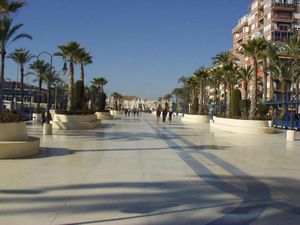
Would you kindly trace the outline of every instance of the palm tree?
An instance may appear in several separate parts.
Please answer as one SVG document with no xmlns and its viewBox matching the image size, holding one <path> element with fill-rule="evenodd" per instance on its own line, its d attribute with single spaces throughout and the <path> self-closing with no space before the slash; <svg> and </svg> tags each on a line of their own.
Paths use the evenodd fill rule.
<svg viewBox="0 0 300 225">
<path fill-rule="evenodd" d="M 112 95 L 113 99 L 114 97 L 115 103 L 115 109 L 118 110 L 119 110 L 119 107 L 118 107 L 120 102 L 123 97 L 122 95 L 117 92 L 113 92 Z"/>
<path fill-rule="evenodd" d="M 198 97 L 197 99 L 198 94 L 199 78 L 194 75 L 192 75 L 192 76 L 186 79 L 185 84 L 189 89 L 191 92 L 192 101 L 191 113 L 193 114 L 197 114 L 198 110 Z"/>
<path fill-rule="evenodd" d="M 251 120 L 255 117 L 257 109 L 257 96 L 258 98 L 257 87 L 258 67 L 258 60 L 262 58 L 263 56 L 263 52 L 265 51 L 266 47 L 266 43 L 264 38 L 257 38 L 255 39 L 251 39 L 246 42 L 248 43 L 243 43 L 241 53 L 246 56 L 251 57 L 253 61 L 254 70 L 253 79 L 253 86 L 251 95 L 251 99 L 250 116 L 249 114 Z"/>
<path fill-rule="evenodd" d="M 244 98 L 246 101 L 248 98 L 248 87 L 253 75 L 253 69 L 249 66 L 245 66 L 247 67 L 242 67 L 238 68 L 238 80 L 242 82 L 243 82 L 243 86 Z"/>
<path fill-rule="evenodd" d="M 10 13 L 15 13 L 17 10 L 25 5 L 25 2 L 17 1 L 11 1 L 11 2 L 7 0 L 0 0 L 0 18 L 8 17 Z"/>
<path fill-rule="evenodd" d="M 59 86 L 64 83 L 62 79 L 59 77 L 61 77 L 60 73 L 59 73 L 55 70 L 49 67 L 44 74 L 42 79 L 44 84 L 47 86 L 48 93 L 47 100 L 48 108 L 47 106 L 48 110 L 51 103 L 51 90 L 52 86 Z"/>
<path fill-rule="evenodd" d="M 80 74 L 80 80 L 84 82 L 85 75 L 84 70 L 84 66 L 89 64 L 93 64 L 92 57 L 89 52 L 88 52 L 83 48 L 81 48 L 78 53 L 78 54 L 75 59 L 78 64 L 80 64 L 80 69 L 81 67 Z"/>
<path fill-rule="evenodd" d="M 285 54 L 292 59 L 293 64 L 295 65 L 299 63 L 300 57 L 300 37 L 297 36 L 297 35 L 290 37 L 289 41 L 282 43 L 279 44 L 280 49 L 281 53 Z M 298 77 L 296 73 L 292 76 L 296 79 L 294 79 L 294 83 L 296 84 L 296 101 L 300 100 L 299 99 L 299 75 Z"/>
<path fill-rule="evenodd" d="M 170 105 L 171 102 L 170 102 L 173 97 L 174 96 L 170 93 L 166 94 L 165 94 L 163 98 L 164 99 L 165 99 L 170 107 L 171 103 Z"/>
<path fill-rule="evenodd" d="M 54 54 L 57 56 L 61 56 L 65 61 L 69 62 L 69 73 L 68 92 L 68 98 L 67 111 L 72 111 L 74 107 L 73 97 L 74 87 L 74 65 L 76 62 L 76 58 L 78 54 L 80 51 L 80 44 L 76 42 L 72 41 L 74 42 L 70 42 L 67 44 L 58 46 L 58 47 L 60 51 Z"/>
<path fill-rule="evenodd" d="M 4 68 L 6 53 L 6 46 L 11 43 L 19 39 L 24 38 L 32 39 L 33 38 L 29 35 L 24 33 L 18 34 L 15 33 L 23 26 L 23 24 L 19 24 L 12 26 L 12 24 L 13 20 L 8 18 L 2 18 L 4 19 L 0 20 L 0 28 L 1 26 L 0 33 L 0 41 L 1 61 L 1 80 L 4 80 Z"/>
<path fill-rule="evenodd" d="M 273 77 L 272 73 L 270 73 L 269 69 L 270 65 L 274 63 L 278 56 L 278 47 L 275 43 L 271 41 L 267 41 L 267 40 L 263 38 L 262 40 L 264 43 L 265 47 L 262 52 L 261 55 L 263 62 L 263 102 L 266 102 L 267 100 L 267 77 L 269 72 L 270 80 L 270 93 L 269 91 L 270 96 L 270 100 L 272 100 L 273 96 L 274 89 L 273 84 Z"/>
<path fill-rule="evenodd" d="M 224 88 L 225 92 L 224 96 L 226 104 L 226 117 L 230 117 L 231 112 L 230 107 L 231 109 L 231 94 L 233 82 L 234 84 L 236 80 L 236 62 L 235 64 L 236 59 L 232 53 L 228 51 L 226 52 L 222 52 L 214 57 L 213 58 L 213 64 L 220 67 L 219 72 L 223 74 L 224 82 Z"/>
<path fill-rule="evenodd" d="M 92 80 L 92 84 L 93 84 L 99 88 L 102 93 L 104 92 L 104 85 L 105 85 L 109 82 L 103 77 L 97 77 L 99 78 L 95 78 Z"/>
<path fill-rule="evenodd" d="M 217 105 L 219 105 L 220 101 L 220 86 L 224 81 L 223 73 L 221 68 L 219 67 L 217 67 L 209 71 L 209 76 L 208 80 L 210 84 L 214 87 L 214 99 L 215 105 L 214 110 L 216 114 L 217 109 Z"/>
<path fill-rule="evenodd" d="M 25 48 L 21 48 L 19 49 L 15 49 L 15 51 L 9 54 L 8 57 L 18 64 L 19 64 L 20 68 L 21 84 L 21 112 L 23 112 L 23 108 L 24 94 L 24 65 L 30 61 L 34 56 L 34 55 L 30 53 L 31 52 L 24 49 Z"/>
<path fill-rule="evenodd" d="M 29 35 L 24 33 L 18 34 L 17 35 L 17 31 L 24 25 L 22 24 L 12 25 L 13 20 L 6 17 L 5 17 L 0 20 L 0 44 L 1 60 L 0 81 L 0 95 L 3 91 L 4 73 L 5 66 L 6 50 L 7 45 L 10 44 L 19 39 L 24 38 L 32 39 L 33 38 Z M 0 96 L 0 112 L 2 108 L 2 96 Z"/>
<path fill-rule="evenodd" d="M 43 80 L 46 72 L 50 69 L 50 64 L 45 62 L 44 60 L 38 60 L 30 64 L 29 68 L 34 71 L 37 78 L 37 79 L 34 80 L 34 82 L 38 81 L 39 85 L 38 94 L 38 99 L 37 103 L 38 107 L 40 107 L 41 97 L 41 93 Z"/>
<path fill-rule="evenodd" d="M 208 81 L 209 74 L 206 68 L 204 67 L 200 67 L 199 69 L 194 72 L 194 75 L 198 78 L 200 85 L 199 83 L 200 88 L 199 92 L 200 92 L 199 98 L 200 96 L 199 103 L 199 114 L 203 114 L 205 102 L 205 90 L 207 79 Z"/>
<path fill-rule="evenodd" d="M 270 69 L 274 74 L 276 79 L 277 78 L 281 83 L 281 98 L 282 102 L 286 101 L 287 99 L 288 83 L 292 81 L 293 77 L 294 71 L 296 68 L 292 61 L 291 60 L 283 59 L 278 59 L 270 68 Z"/>
</svg>

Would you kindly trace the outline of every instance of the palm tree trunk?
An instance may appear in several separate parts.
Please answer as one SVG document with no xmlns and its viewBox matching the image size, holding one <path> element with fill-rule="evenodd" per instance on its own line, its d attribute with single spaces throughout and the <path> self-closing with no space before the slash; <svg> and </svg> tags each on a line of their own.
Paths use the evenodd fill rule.
<svg viewBox="0 0 300 225">
<path fill-rule="evenodd" d="M 4 86 L 3 88 L 4 82 L 4 72 L 5 58 L 6 52 L 5 48 L 3 48 L 1 54 L 1 67 L 0 82 L 0 112 L 2 111 L 3 105 L 3 95 L 2 97 Z"/>
<path fill-rule="evenodd" d="M 81 64 L 81 68 L 80 75 L 80 79 L 83 83 L 84 85 L 84 66 L 82 62 Z"/>
<path fill-rule="evenodd" d="M 228 88 L 227 96 L 226 109 L 226 116 L 228 119 L 231 115 L 231 85 L 229 82 L 227 86 L 229 87 Z"/>
<path fill-rule="evenodd" d="M 214 115 L 216 115 L 216 107 L 218 99 L 217 100 L 218 96 L 217 98 L 218 94 L 217 85 L 215 82 L 215 86 L 214 89 L 215 87 L 214 94 L 214 103 L 215 101 L 214 110 Z"/>
<path fill-rule="evenodd" d="M 199 105 L 199 109 L 198 110 L 199 114 L 202 114 L 203 112 L 203 96 L 204 98 L 203 93 L 203 82 L 201 82 L 200 87 L 200 94 Z"/>
<path fill-rule="evenodd" d="M 225 82 L 224 85 L 224 102 L 223 100 L 224 104 L 227 103 L 227 82 Z M 222 108 L 220 105 L 220 109 L 222 112 Z M 226 104 L 226 108 L 227 110 L 227 106 Z M 224 113 L 226 113 L 225 111 Z"/>
<path fill-rule="evenodd" d="M 264 59 L 263 66 L 263 74 L 264 72 L 263 79 L 263 102 L 266 102 L 267 100 L 267 71 L 266 66 L 267 68 L 267 63 L 266 59 Z"/>
<path fill-rule="evenodd" d="M 271 72 L 270 77 L 270 93 L 269 91 L 270 97 L 270 101 L 272 101 L 273 100 L 274 92 L 273 78 L 273 74 Z"/>
<path fill-rule="evenodd" d="M 41 73 L 40 75 L 39 83 L 38 98 L 37 107 L 40 107 L 41 97 L 42 82 Z"/>
<path fill-rule="evenodd" d="M 256 115 L 257 103 L 257 81 L 258 69 L 258 65 L 257 60 L 254 56 L 253 60 L 254 62 L 254 71 L 253 82 L 253 86 L 251 99 L 250 116 L 249 114 L 250 118 L 250 119 L 254 119 L 255 115 Z"/>
<path fill-rule="evenodd" d="M 299 77 L 296 81 L 296 100 L 298 103 L 299 99 Z M 298 111 L 299 107 L 296 107 L 296 112 L 298 115 Z"/>
<path fill-rule="evenodd" d="M 67 111 L 72 111 L 73 109 L 73 98 L 74 82 L 74 68 L 72 60 L 71 60 L 69 65 L 70 67 L 69 75 L 68 92 L 68 98 Z"/>
<path fill-rule="evenodd" d="M 244 82 L 244 100 L 247 100 L 248 98 L 248 82 Z"/>
<path fill-rule="evenodd" d="M 282 81 L 281 85 L 282 84 L 281 88 L 282 98 L 282 102 L 286 103 L 287 99 L 287 82 L 284 80 L 282 80 Z M 286 114 L 287 110 L 287 105 L 284 105 L 284 115 Z"/>
<path fill-rule="evenodd" d="M 21 81 L 21 113 L 23 113 L 24 105 L 24 68 L 22 64 L 21 65 L 20 71 Z"/>
</svg>

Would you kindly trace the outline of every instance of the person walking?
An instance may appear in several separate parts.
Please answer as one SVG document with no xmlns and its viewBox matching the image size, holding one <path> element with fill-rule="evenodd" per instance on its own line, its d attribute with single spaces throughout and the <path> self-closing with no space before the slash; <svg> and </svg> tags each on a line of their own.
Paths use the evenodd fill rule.
<svg viewBox="0 0 300 225">
<path fill-rule="evenodd" d="M 157 122 L 159 122 L 160 117 L 161 113 L 161 105 L 159 105 L 156 111 Z"/>
<path fill-rule="evenodd" d="M 173 112 L 171 108 L 169 111 L 169 117 L 168 117 L 170 124 L 172 120 L 172 118 Z"/>
<path fill-rule="evenodd" d="M 165 107 L 162 113 L 162 121 L 165 123 L 167 115 L 168 115 L 168 104 L 166 101 L 165 106 Z"/>
</svg>

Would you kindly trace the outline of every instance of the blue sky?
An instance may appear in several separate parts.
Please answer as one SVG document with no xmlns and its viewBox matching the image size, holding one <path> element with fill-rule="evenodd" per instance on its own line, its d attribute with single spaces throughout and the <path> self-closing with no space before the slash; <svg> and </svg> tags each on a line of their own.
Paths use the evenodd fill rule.
<svg viewBox="0 0 300 225">
<path fill-rule="evenodd" d="M 249 0 L 116 0 L 27 0 L 27 5 L 15 15 L 15 23 L 24 23 L 23 31 L 32 35 L 34 39 L 15 42 L 9 46 L 8 53 L 19 47 L 24 47 L 36 54 L 42 51 L 56 52 L 58 45 L 65 44 L 71 41 L 77 41 L 93 55 L 94 64 L 86 66 L 86 83 L 90 82 L 94 76 L 105 76 L 109 82 L 105 89 L 109 93 L 116 91 L 124 95 L 136 95 L 155 99 L 168 93 L 174 88 L 178 86 L 177 79 L 182 76 L 188 76 L 200 66 L 209 66 L 211 62 L 211 57 L 220 52 L 232 48 L 232 38 L 231 31 L 240 17 L 248 11 Z M 7 77 L 15 78 L 17 69 L 16 65 L 8 59 L 6 66 Z M 57 70 L 61 70 L 63 63 L 60 58 L 54 57 L 54 64 Z M 75 79 L 79 78 L 79 65 L 76 69 Z M 49 60 L 47 55 L 43 55 L 42 59 Z"/>
</svg>

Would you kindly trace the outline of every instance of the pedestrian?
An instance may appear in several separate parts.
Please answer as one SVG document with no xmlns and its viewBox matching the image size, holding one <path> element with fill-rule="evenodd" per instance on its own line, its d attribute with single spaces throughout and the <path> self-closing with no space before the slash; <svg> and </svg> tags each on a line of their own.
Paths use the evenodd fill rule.
<svg viewBox="0 0 300 225">
<path fill-rule="evenodd" d="M 165 123 L 168 112 L 167 108 L 165 108 L 162 113 L 162 121 Z"/>
<path fill-rule="evenodd" d="M 169 113 L 169 121 L 171 124 L 172 118 L 172 116 L 173 112 L 170 108 Z"/>
<path fill-rule="evenodd" d="M 162 119 L 164 123 L 165 123 L 168 112 L 168 108 L 169 108 L 167 101 L 165 104 L 165 107 L 162 113 Z"/>
<path fill-rule="evenodd" d="M 125 113 L 126 118 L 128 114 L 128 109 L 126 107 L 124 111 Z"/>
<path fill-rule="evenodd" d="M 159 105 L 156 111 L 157 122 L 159 122 L 160 117 L 161 113 L 161 105 Z"/>
</svg>

